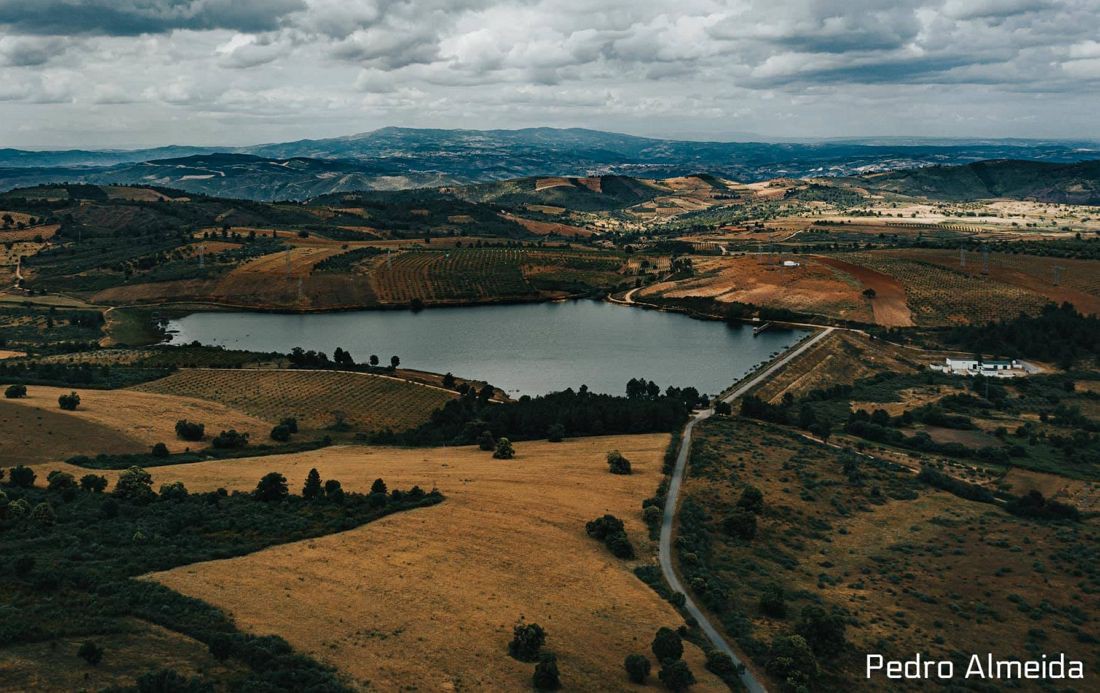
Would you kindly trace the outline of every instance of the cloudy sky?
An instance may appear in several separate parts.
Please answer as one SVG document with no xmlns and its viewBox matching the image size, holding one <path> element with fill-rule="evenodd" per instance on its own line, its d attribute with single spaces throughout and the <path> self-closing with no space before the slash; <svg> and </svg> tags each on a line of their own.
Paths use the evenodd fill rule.
<svg viewBox="0 0 1100 693">
<path fill-rule="evenodd" d="M 246 144 L 349 134 L 384 126 L 467 127 L 579 126 L 645 135 L 720 139 L 878 136 L 1100 138 L 1100 0 L 240 0 L 0 0 L 0 146 L 30 147 Z"/>
</svg>

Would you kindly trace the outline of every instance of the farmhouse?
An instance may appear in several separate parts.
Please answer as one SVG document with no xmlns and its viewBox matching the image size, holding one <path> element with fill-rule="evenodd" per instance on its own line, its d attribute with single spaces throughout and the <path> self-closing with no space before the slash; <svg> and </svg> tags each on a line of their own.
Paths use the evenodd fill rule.
<svg viewBox="0 0 1100 693">
<path fill-rule="evenodd" d="M 996 377 L 1013 377 L 1026 374 L 1022 364 L 1017 359 L 1005 360 L 997 360 L 981 361 L 973 359 L 959 359 L 945 358 L 943 364 L 933 364 L 929 366 L 934 370 L 954 375 L 975 375 L 979 374 Z"/>
<path fill-rule="evenodd" d="M 783 267 L 796 267 L 800 266 L 800 263 L 795 261 L 789 260 L 785 260 L 782 264 Z"/>
</svg>

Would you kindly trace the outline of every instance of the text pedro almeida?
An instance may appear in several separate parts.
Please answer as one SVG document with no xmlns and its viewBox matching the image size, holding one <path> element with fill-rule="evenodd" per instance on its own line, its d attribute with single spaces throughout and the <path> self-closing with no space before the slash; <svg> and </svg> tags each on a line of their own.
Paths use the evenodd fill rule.
<svg viewBox="0 0 1100 693">
<path fill-rule="evenodd" d="M 1069 659 L 1062 653 L 1048 655 L 1043 653 L 1039 658 L 1030 660 L 1000 659 L 990 653 L 969 655 L 965 660 L 959 661 L 931 659 L 919 653 L 908 659 L 888 659 L 881 654 L 869 653 L 866 657 L 866 679 L 944 680 L 961 679 L 998 681 L 1019 680 L 1079 680 L 1085 677 L 1083 661 Z"/>
</svg>

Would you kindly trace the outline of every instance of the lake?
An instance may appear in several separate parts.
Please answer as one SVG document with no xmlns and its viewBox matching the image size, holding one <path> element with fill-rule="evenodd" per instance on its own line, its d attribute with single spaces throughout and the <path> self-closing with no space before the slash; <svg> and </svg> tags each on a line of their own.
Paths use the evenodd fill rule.
<svg viewBox="0 0 1100 693">
<path fill-rule="evenodd" d="M 235 349 L 286 352 L 297 346 L 331 354 L 337 346 L 348 350 L 359 363 L 376 353 L 385 365 L 393 354 L 400 356 L 401 366 L 485 380 L 513 395 L 536 395 L 586 384 L 593 392 L 623 394 L 627 380 L 634 377 L 655 381 L 661 386 L 695 386 L 701 393 L 716 394 L 773 355 L 798 341 L 806 331 L 774 328 L 754 337 L 750 326 L 729 326 L 722 322 L 697 320 L 681 314 L 655 311 L 590 300 L 564 302 L 426 309 L 422 311 L 358 311 L 312 314 L 285 314 L 246 312 L 198 312 L 170 322 L 174 343 L 198 342 Z"/>
</svg>

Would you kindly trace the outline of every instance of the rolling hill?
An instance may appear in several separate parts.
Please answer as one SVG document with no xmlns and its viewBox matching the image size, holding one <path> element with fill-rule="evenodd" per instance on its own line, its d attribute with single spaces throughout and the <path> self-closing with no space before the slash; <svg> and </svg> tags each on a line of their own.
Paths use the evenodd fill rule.
<svg viewBox="0 0 1100 693">
<path fill-rule="evenodd" d="M 859 180 L 859 184 L 874 190 L 945 200 L 969 200 L 995 198 L 1030 199 L 1051 203 L 1100 205 L 1100 161 L 1096 160 L 1069 164 L 1054 164 L 1034 161 L 1000 160 L 978 162 L 962 166 L 935 166 L 866 176 Z"/>
</svg>

